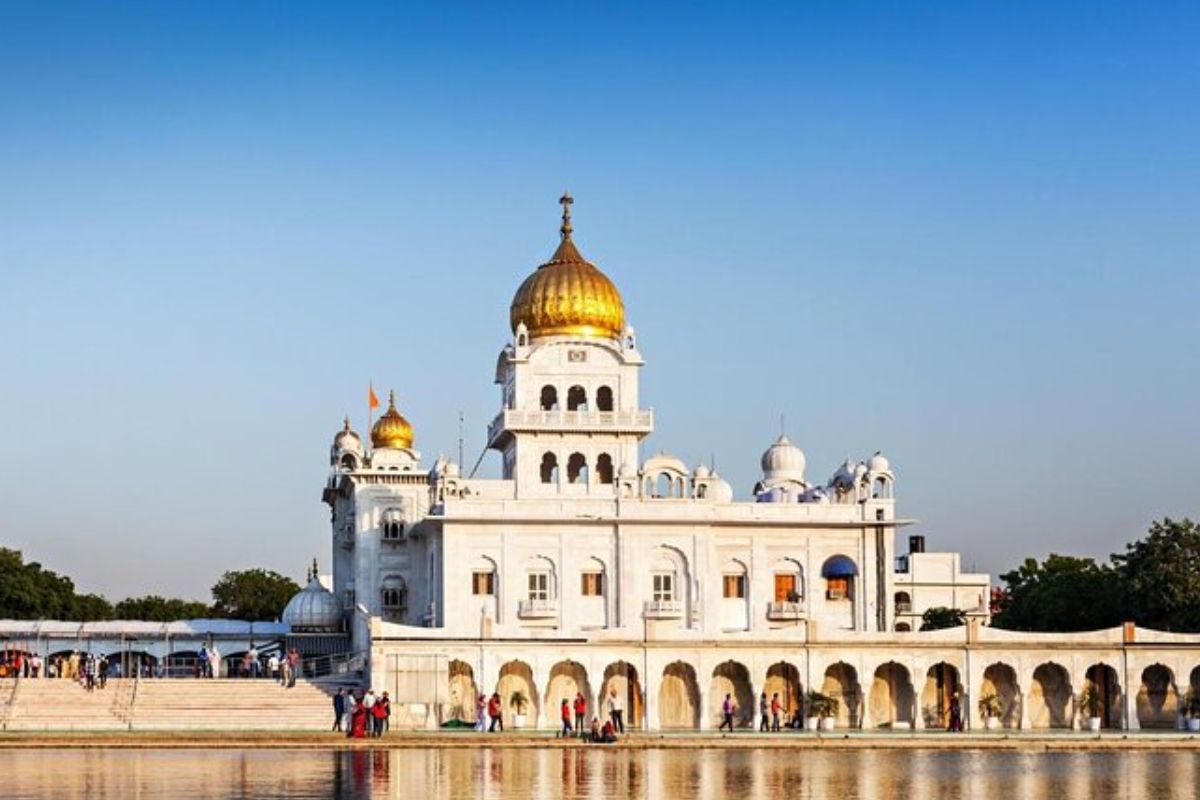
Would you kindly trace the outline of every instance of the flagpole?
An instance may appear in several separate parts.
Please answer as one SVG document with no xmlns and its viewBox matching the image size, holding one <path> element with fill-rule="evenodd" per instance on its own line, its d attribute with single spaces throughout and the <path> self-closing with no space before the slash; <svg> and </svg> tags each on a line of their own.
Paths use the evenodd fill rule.
<svg viewBox="0 0 1200 800">
<path fill-rule="evenodd" d="M 370 440 L 370 435 L 373 425 L 373 410 L 374 406 L 372 400 L 374 396 L 373 385 L 373 381 L 369 381 L 368 406 L 368 423 L 366 433 L 369 442 Z"/>
</svg>

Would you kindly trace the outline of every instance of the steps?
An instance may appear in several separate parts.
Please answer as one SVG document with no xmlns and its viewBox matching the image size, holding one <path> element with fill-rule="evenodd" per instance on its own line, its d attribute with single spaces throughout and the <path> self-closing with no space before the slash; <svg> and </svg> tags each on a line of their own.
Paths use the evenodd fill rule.
<svg viewBox="0 0 1200 800">
<path fill-rule="evenodd" d="M 109 679 L 107 688 L 90 693 L 74 681 L 49 679 L 25 679 L 13 682 L 10 704 L 2 705 L 9 687 L 0 684 L 0 720 L 8 731 L 69 730 L 255 730 L 324 731 L 332 725 L 333 713 L 330 693 L 317 686 L 300 680 L 289 690 L 270 680 Z"/>
<path fill-rule="evenodd" d="M 22 679 L 15 682 L 4 728 L 9 731 L 67 730 L 124 730 L 128 728 L 125 716 L 134 681 L 130 679 L 109 679 L 106 689 L 90 692 L 73 680 L 51 679 Z"/>
<path fill-rule="evenodd" d="M 273 680 L 142 679 L 138 685 L 129 726 L 133 730 L 325 730 L 332 726 L 333 713 L 331 696 L 320 688 L 300 680 L 293 688 L 285 689 Z"/>
</svg>

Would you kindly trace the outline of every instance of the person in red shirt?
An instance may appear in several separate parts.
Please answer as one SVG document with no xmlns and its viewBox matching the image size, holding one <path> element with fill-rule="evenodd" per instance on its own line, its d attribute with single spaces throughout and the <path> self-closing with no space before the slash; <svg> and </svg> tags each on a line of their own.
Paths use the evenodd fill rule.
<svg viewBox="0 0 1200 800">
<path fill-rule="evenodd" d="M 569 701 L 564 698 L 561 703 L 561 712 L 562 728 L 560 735 L 565 738 L 572 736 L 572 709 Z"/>
<path fill-rule="evenodd" d="M 488 701 L 488 714 L 491 720 L 488 732 L 494 732 L 498 728 L 503 733 L 503 725 L 500 700 L 498 693 L 494 693 Z"/>
<path fill-rule="evenodd" d="M 770 704 L 770 708 L 772 716 L 772 732 L 781 732 L 781 719 L 782 705 L 778 692 L 774 693 Z"/>
<path fill-rule="evenodd" d="M 373 736 L 380 737 L 386 733 L 389 725 L 390 709 L 390 701 L 386 690 L 376 701 L 371 710 L 373 718 Z"/>
<path fill-rule="evenodd" d="M 586 724 L 587 702 L 582 692 L 578 692 L 574 701 L 575 730 L 577 734 L 582 736 L 585 729 Z"/>
</svg>

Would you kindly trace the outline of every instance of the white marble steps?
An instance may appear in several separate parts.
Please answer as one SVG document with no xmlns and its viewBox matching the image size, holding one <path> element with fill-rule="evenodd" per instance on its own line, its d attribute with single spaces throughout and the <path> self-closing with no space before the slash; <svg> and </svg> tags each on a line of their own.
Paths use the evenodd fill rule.
<svg viewBox="0 0 1200 800">
<path fill-rule="evenodd" d="M 143 679 L 140 683 L 130 719 L 130 730 L 323 730 L 332 724 L 332 700 L 324 690 L 300 680 L 289 690 L 270 680 L 243 680 Z"/>
<path fill-rule="evenodd" d="M 132 680 L 109 680 L 106 689 L 89 692 L 75 681 L 55 679 L 23 679 L 14 686 L 11 703 L 4 725 L 7 731 L 66 730 L 125 730 L 128 726 L 125 714 L 132 691 Z"/>
</svg>

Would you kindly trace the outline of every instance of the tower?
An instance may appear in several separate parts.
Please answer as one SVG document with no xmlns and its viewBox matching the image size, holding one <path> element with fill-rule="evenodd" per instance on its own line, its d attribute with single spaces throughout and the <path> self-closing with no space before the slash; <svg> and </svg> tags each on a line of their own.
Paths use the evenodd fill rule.
<svg viewBox="0 0 1200 800">
<path fill-rule="evenodd" d="M 623 299 L 610 279 L 582 256 L 572 239 L 571 196 L 564 193 L 560 244 L 550 259 L 535 270 L 516 291 L 509 311 L 513 338 L 500 355 L 495 380 L 501 387 L 502 409 L 488 428 L 488 446 L 502 454 L 503 478 L 515 481 L 517 498 L 560 496 L 612 496 L 621 471 L 637 472 L 639 442 L 653 431 L 653 413 L 638 406 L 638 373 L 643 364 L 632 329 L 625 326 Z"/>
</svg>

